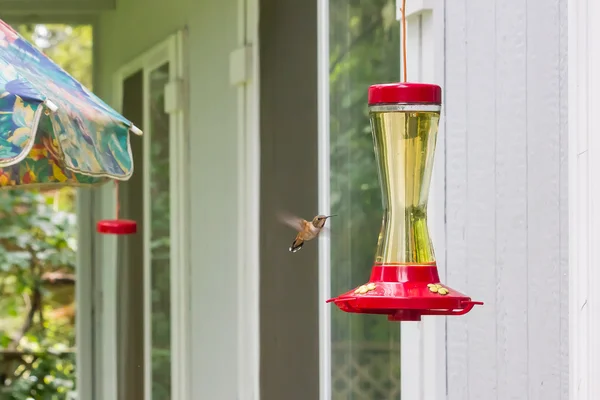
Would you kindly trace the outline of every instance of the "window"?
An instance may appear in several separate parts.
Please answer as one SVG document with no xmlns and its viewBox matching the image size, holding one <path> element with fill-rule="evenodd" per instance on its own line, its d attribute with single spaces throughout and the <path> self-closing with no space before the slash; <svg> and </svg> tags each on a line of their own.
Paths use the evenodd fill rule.
<svg viewBox="0 0 600 400">
<path fill-rule="evenodd" d="M 181 36 L 176 34 L 123 68 L 117 76 L 121 106 L 124 116 L 141 125 L 144 132 L 143 139 L 131 138 L 137 173 L 127 182 L 121 183 L 123 217 L 139 220 L 138 234 L 121 240 L 119 244 L 119 263 L 128 267 L 119 269 L 124 279 L 119 288 L 120 303 L 118 321 L 118 391 L 124 399 L 139 396 L 141 386 L 146 400 L 179 398 L 181 387 L 176 382 L 183 382 L 186 362 L 183 345 L 186 339 L 185 317 L 181 314 L 187 300 L 185 262 L 186 242 L 181 238 L 185 225 L 182 205 L 185 188 L 181 184 L 185 146 L 182 120 L 180 46 Z"/>
<path fill-rule="evenodd" d="M 400 31 L 396 16 L 396 8 L 394 0 L 361 0 L 350 2 L 343 0 L 329 0 L 329 135 L 330 205 L 331 213 L 340 216 L 331 220 L 333 234 L 330 241 L 330 290 L 333 296 L 342 293 L 367 281 L 374 261 L 374 254 L 382 216 L 381 194 L 377 173 L 367 107 L 367 89 L 370 84 L 399 81 L 400 77 Z M 335 400 L 358 399 L 400 399 L 400 324 L 388 322 L 385 317 L 344 313 L 335 307 L 330 307 L 330 399 Z"/>
</svg>

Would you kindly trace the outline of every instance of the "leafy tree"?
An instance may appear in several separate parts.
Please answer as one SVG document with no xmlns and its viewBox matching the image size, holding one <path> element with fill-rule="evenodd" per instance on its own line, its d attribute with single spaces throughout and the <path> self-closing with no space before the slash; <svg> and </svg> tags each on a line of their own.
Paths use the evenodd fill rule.
<svg viewBox="0 0 600 400">
<path fill-rule="evenodd" d="M 64 352 L 74 347 L 73 320 L 52 314 L 56 309 L 72 302 L 76 251 L 76 215 L 72 212 L 56 209 L 53 203 L 55 197 L 22 190 L 0 192 L 0 217 L 4 221 L 0 233 L 0 307 L 1 313 L 0 344 L 3 349 L 2 375 L 4 383 L 10 385 L 11 397 L 18 400 L 23 393 L 33 397 L 53 399 L 50 394 L 62 394 L 74 386 L 73 365 L 66 362 L 70 357 L 51 357 L 48 352 Z"/>
<path fill-rule="evenodd" d="M 20 34 L 31 42 L 75 78 L 85 86 L 91 90 L 93 82 L 93 32 L 91 26 L 87 25 L 43 24 L 22 24 L 13 26 Z"/>
</svg>

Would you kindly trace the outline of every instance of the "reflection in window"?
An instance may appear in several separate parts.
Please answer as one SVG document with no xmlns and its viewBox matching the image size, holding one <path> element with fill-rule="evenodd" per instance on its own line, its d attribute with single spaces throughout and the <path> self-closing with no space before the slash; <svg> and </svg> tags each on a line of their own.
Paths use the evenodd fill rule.
<svg viewBox="0 0 600 400">
<path fill-rule="evenodd" d="M 152 399 L 159 400 L 167 400 L 171 398 L 171 366 L 170 311 L 170 197 L 169 188 L 170 184 L 169 133 L 169 115 L 164 111 L 165 93 L 165 87 L 169 79 L 169 64 L 167 63 L 150 72 L 150 145 L 150 197 L 151 211 L 150 220 L 151 272 L 151 291 L 150 295 L 151 315 Z"/>
<path fill-rule="evenodd" d="M 336 234 L 331 236 L 331 294 L 342 293 L 365 282 L 369 278 L 382 216 L 381 198 L 367 108 L 367 89 L 370 84 L 398 81 L 400 77 L 400 31 L 395 16 L 395 0 L 329 0 L 330 92 L 330 129 L 331 211 L 343 217 L 330 220 Z M 384 316 L 347 314 L 332 306 L 331 312 L 332 400 L 387 400 L 400 398 L 400 324 L 388 322 Z"/>
</svg>

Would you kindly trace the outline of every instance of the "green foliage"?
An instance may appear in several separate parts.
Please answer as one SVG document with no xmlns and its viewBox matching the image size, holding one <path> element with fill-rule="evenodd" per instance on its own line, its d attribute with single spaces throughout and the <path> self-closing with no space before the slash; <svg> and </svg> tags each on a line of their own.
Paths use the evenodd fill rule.
<svg viewBox="0 0 600 400">
<path fill-rule="evenodd" d="M 74 389 L 74 379 L 75 373 L 74 369 L 75 359 L 74 353 L 69 353 L 53 354 L 49 352 L 40 354 L 33 363 L 30 373 L 28 373 L 26 378 L 18 379 L 10 386 L 9 399 L 14 400 L 29 400 L 33 399 L 48 400 L 63 400 L 68 392 Z"/>
<path fill-rule="evenodd" d="M 4 384 L 9 386 L 9 399 L 20 399 L 27 395 L 36 398 L 53 400 L 52 395 L 57 395 L 74 386 L 74 365 L 68 352 L 74 345 L 74 333 L 72 323 L 44 318 L 48 313 L 63 303 L 47 285 L 45 279 L 48 273 L 74 274 L 76 258 L 76 217 L 73 212 L 63 211 L 54 207 L 55 196 L 45 196 L 39 193 L 21 190 L 0 192 L 0 212 L 3 224 L 0 234 L 0 329 L 0 345 L 5 351 L 5 359 L 12 352 L 37 355 L 29 367 L 23 363 L 19 366 L 15 357 L 3 364 Z"/>
<path fill-rule="evenodd" d="M 35 45 L 49 57 L 90 90 L 92 89 L 93 78 L 93 31 L 90 25 L 79 25 L 75 26 L 60 24 L 22 24 L 15 26 L 15 29 L 25 38 Z"/>
</svg>

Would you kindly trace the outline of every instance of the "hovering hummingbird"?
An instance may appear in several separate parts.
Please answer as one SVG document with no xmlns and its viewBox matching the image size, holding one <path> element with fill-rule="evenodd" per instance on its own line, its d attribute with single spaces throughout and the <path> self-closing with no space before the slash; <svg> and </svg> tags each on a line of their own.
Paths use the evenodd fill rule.
<svg viewBox="0 0 600 400">
<path fill-rule="evenodd" d="M 297 235 L 289 249 L 289 251 L 295 253 L 301 249 L 306 241 L 312 240 L 318 236 L 324 228 L 327 219 L 335 215 L 331 215 L 327 216 L 323 215 L 318 215 L 313 218 L 312 221 L 308 221 L 301 218 L 284 214 L 280 214 L 280 220 L 284 223 L 298 231 Z"/>
</svg>

